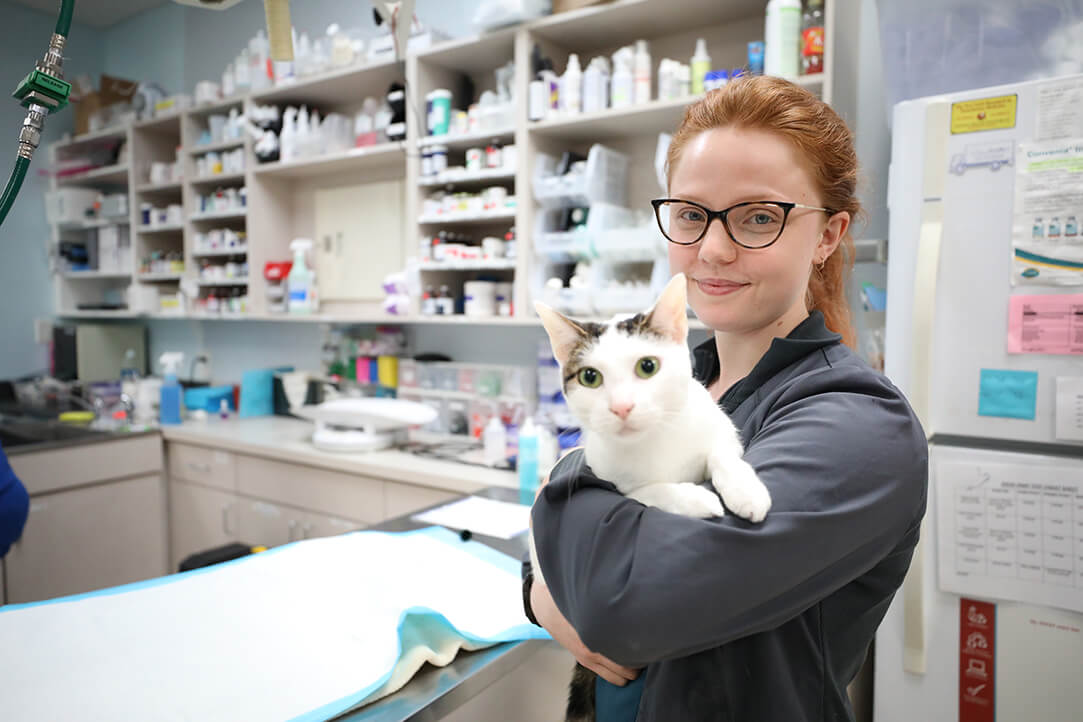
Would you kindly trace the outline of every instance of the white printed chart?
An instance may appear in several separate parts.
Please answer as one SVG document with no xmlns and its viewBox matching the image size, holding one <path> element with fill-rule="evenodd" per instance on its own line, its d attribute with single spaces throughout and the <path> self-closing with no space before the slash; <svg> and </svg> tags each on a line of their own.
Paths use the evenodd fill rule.
<svg viewBox="0 0 1083 722">
<path fill-rule="evenodd" d="M 1083 612 L 1083 463 L 1066 458 L 1064 467 L 942 462 L 936 466 L 939 584 L 943 591 L 989 598 L 1026 602 Z"/>
</svg>

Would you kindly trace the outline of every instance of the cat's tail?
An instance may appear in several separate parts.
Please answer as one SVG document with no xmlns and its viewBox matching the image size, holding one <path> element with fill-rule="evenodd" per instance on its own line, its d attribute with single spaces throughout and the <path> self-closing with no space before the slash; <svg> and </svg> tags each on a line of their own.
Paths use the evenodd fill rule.
<svg viewBox="0 0 1083 722">
<path fill-rule="evenodd" d="M 565 722 L 595 722 L 595 696 L 596 674 L 592 671 L 577 663 L 569 687 L 569 695 Z"/>
</svg>

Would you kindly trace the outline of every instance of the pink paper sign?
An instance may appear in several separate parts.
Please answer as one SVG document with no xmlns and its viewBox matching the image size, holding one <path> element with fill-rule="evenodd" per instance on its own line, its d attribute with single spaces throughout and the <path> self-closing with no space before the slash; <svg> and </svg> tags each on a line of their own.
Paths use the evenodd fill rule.
<svg viewBox="0 0 1083 722">
<path fill-rule="evenodd" d="M 1046 295 L 1014 295 L 1010 297 L 1007 347 L 1008 353 L 1063 354 L 1083 354 L 1083 294 L 1050 294 Z"/>
</svg>

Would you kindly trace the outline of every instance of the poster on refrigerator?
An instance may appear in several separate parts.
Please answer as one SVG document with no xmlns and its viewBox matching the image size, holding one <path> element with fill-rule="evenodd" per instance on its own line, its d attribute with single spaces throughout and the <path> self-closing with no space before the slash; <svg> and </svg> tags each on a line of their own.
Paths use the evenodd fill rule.
<svg viewBox="0 0 1083 722">
<path fill-rule="evenodd" d="M 1012 236 L 1013 244 L 1012 285 L 1083 286 L 1083 137 L 1063 140 L 1019 143 L 1016 149 L 1014 207 Z"/>
<path fill-rule="evenodd" d="M 938 580 L 941 591 L 988 599 L 1017 601 L 1083 612 L 1083 464 L 1067 458 L 1063 466 L 1027 466 L 1014 464 L 942 462 L 935 466 L 938 544 Z"/>
</svg>

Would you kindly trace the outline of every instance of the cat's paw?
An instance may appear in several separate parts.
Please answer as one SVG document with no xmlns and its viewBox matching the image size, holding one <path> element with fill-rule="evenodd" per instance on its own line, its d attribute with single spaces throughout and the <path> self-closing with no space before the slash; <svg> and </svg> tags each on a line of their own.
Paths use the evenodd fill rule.
<svg viewBox="0 0 1083 722">
<path fill-rule="evenodd" d="M 691 483 L 678 484 L 680 491 L 679 508 L 675 512 L 690 517 L 703 519 L 724 516 L 725 512 L 722 503 L 717 494 L 707 488 Z"/>
<path fill-rule="evenodd" d="M 752 522 L 762 522 L 771 508 L 771 499 L 769 491 L 758 477 L 754 469 L 743 460 L 735 464 L 731 463 L 722 480 L 716 475 L 713 481 L 723 498 L 727 507 L 736 515 Z"/>
</svg>

